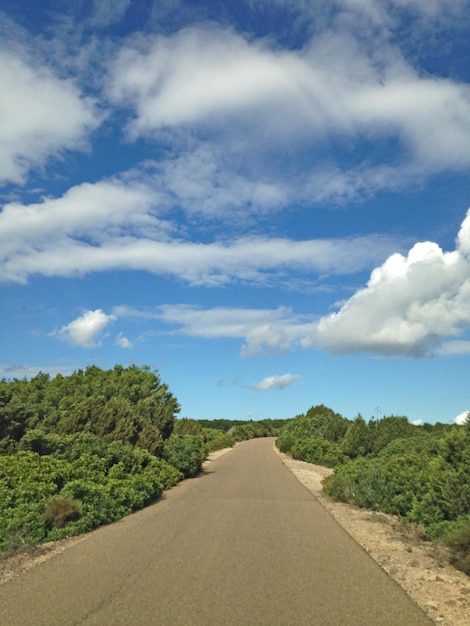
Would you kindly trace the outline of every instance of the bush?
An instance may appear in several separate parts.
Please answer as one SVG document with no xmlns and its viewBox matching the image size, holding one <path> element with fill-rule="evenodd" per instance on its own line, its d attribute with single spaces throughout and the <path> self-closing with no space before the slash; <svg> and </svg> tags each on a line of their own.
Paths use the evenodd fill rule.
<svg viewBox="0 0 470 626">
<path fill-rule="evenodd" d="M 390 495 L 390 487 L 382 470 L 376 462 L 370 462 L 364 459 L 358 459 L 337 468 L 332 476 L 328 477 L 325 483 L 325 492 L 333 498 L 340 501 L 375 510 L 385 510 L 382 508 Z"/>
<path fill-rule="evenodd" d="M 184 477 L 194 477 L 201 471 L 202 464 L 206 457 L 204 449 L 203 439 L 201 437 L 192 435 L 173 435 L 165 441 L 163 452 L 163 459 L 165 460 L 182 473 Z"/>
<path fill-rule="evenodd" d="M 216 429 L 210 428 L 204 428 L 205 452 L 207 454 L 211 452 L 225 448 L 233 447 L 235 441 L 233 437 L 227 433 Z"/>
<path fill-rule="evenodd" d="M 294 437 L 289 433 L 284 433 L 278 437 L 276 441 L 276 445 L 281 453 L 290 453 L 294 444 Z"/>
<path fill-rule="evenodd" d="M 64 528 L 68 522 L 78 520 L 82 513 L 81 503 L 76 499 L 68 497 L 57 497 L 47 503 L 46 509 L 42 516 L 42 520 L 48 529 L 57 528 Z"/>
<path fill-rule="evenodd" d="M 304 460 L 309 463 L 323 465 L 329 467 L 333 467 L 345 461 L 346 457 L 337 444 L 326 439 L 311 437 L 307 437 L 296 441 L 292 446 L 290 451 L 294 459 Z"/>
<path fill-rule="evenodd" d="M 466 574 L 470 576 L 470 520 L 467 519 L 460 527 L 460 528 L 448 537 L 447 543 L 450 548 L 452 553 L 450 561 L 454 566 Z"/>
</svg>

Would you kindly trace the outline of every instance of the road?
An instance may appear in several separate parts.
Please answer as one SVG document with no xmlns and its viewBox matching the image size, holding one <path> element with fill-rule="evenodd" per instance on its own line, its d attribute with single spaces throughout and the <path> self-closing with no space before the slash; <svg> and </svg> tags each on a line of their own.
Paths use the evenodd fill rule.
<svg viewBox="0 0 470 626">
<path fill-rule="evenodd" d="M 185 481 L 170 491 L 157 503 L 116 523 L 93 532 L 64 552 L 0 586 L 0 625 L 5 626 L 115 626 L 119 625 L 138 626 L 301 625 L 324 626 L 429 626 L 433 624 L 404 592 L 334 520 L 309 491 L 296 480 L 273 449 L 273 439 L 256 439 L 241 444 L 209 465 L 209 469 L 197 478 Z"/>
</svg>

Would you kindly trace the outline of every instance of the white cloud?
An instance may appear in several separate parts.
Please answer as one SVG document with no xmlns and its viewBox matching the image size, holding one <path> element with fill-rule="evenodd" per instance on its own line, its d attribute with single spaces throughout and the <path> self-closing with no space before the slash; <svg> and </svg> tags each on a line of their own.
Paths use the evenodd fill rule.
<svg viewBox="0 0 470 626">
<path fill-rule="evenodd" d="M 31 275 L 56 276 L 76 276 L 94 272 L 121 269 L 142 270 L 165 276 L 176 277 L 192 285 L 215 286 L 237 281 L 249 284 L 270 284 L 289 280 L 293 272 L 311 281 L 313 274 L 348 274 L 363 270 L 380 261 L 399 244 L 396 239 L 375 235 L 344 239 L 305 240 L 301 241 L 286 238 L 240 237 L 225 241 L 197 242 L 174 237 L 177 227 L 159 216 L 166 211 L 166 195 L 154 185 L 155 181 L 142 173 L 132 172 L 121 177 L 100 181 L 94 184 L 84 183 L 70 189 L 61 198 L 44 198 L 41 202 L 28 205 L 17 203 L 6 204 L 0 214 L 0 281 L 26 283 Z"/>
<path fill-rule="evenodd" d="M 160 127 L 204 120 L 214 114 L 227 113 L 251 107 L 261 102 L 268 106 L 270 97 L 278 97 L 284 92 L 283 100 L 292 94 L 292 84 L 286 65 L 290 66 L 290 55 L 276 54 L 266 50 L 259 44 L 250 44 L 234 32 L 216 28 L 187 28 L 169 37 L 149 38 L 140 49 L 128 47 L 121 50 L 114 64 L 109 89 L 110 98 L 119 103 L 129 103 L 136 107 L 138 116 L 129 126 L 129 133 L 134 137 Z"/>
<path fill-rule="evenodd" d="M 121 334 L 123 333 L 119 333 L 115 340 L 115 344 L 120 347 L 124 349 L 129 349 L 133 347 L 133 344 L 129 341 L 130 340 Z"/>
<path fill-rule="evenodd" d="M 282 181 L 273 181 L 242 174 L 234 170 L 230 163 L 225 162 L 217 147 L 206 143 L 192 151 L 182 152 L 155 165 L 155 177 L 169 205 L 180 207 L 189 215 L 200 214 L 220 220 L 227 217 L 231 220 L 238 218 L 242 222 L 246 222 L 250 214 L 256 214 L 278 209 L 286 206 L 293 191 Z"/>
<path fill-rule="evenodd" d="M 258 160 L 264 145 L 288 145 L 310 142 L 317 148 L 324 139 L 373 142 L 375 149 L 379 142 L 395 138 L 402 146 L 395 165 L 423 175 L 437 171 L 466 167 L 470 164 L 470 86 L 447 79 L 420 76 L 397 48 L 384 38 L 379 46 L 372 46 L 348 33 L 326 32 L 315 37 L 309 46 L 299 52 L 270 48 L 266 42 L 248 41 L 229 29 L 193 27 L 167 37 L 150 37 L 137 45 L 122 49 L 112 68 L 108 87 L 110 98 L 117 104 L 131 106 L 136 113 L 127 128 L 132 139 L 168 128 L 176 129 L 199 124 L 216 136 L 227 152 L 236 153 L 241 140 L 246 154 L 252 153 L 253 161 Z M 356 155 L 356 175 L 360 175 L 363 152 Z M 377 165 L 385 165 L 389 155 L 386 149 Z M 361 172 L 371 181 L 367 166 Z M 374 182 L 380 188 L 381 179 L 377 177 Z M 258 123 L 262 114 L 263 124 Z"/>
<path fill-rule="evenodd" d="M 455 424 L 462 425 L 466 424 L 468 420 L 469 415 L 470 411 L 464 411 L 455 417 L 454 422 Z"/>
<path fill-rule="evenodd" d="M 470 327 L 470 209 L 458 234 L 456 251 L 445 252 L 434 242 L 424 242 L 416 244 L 405 257 L 400 254 L 391 255 L 383 265 L 374 270 L 366 287 L 357 292 L 342 307 L 340 311 L 321 319 L 315 331 L 309 339 L 303 342 L 304 346 L 313 345 L 338 353 L 365 351 L 392 356 L 426 356 L 434 353 L 446 337 L 458 335 Z"/>
<path fill-rule="evenodd" d="M 460 340 L 456 340 L 454 341 L 447 341 L 436 351 L 438 355 L 443 356 L 448 356 L 470 354 L 470 341 Z"/>
<path fill-rule="evenodd" d="M 93 311 L 88 311 L 81 316 L 51 335 L 59 339 L 67 342 L 74 346 L 85 348 L 94 348 L 100 346 L 100 340 L 104 331 L 109 324 L 115 321 L 116 317 L 113 315 L 107 315 L 100 309 Z"/>
<path fill-rule="evenodd" d="M 177 327 L 175 332 L 188 336 L 209 339 L 239 339 L 244 340 L 241 351 L 241 356 L 245 357 L 268 353 L 281 353 L 299 346 L 300 340 L 310 334 L 314 327 L 313 316 L 294 315 L 290 308 L 280 307 L 273 309 L 256 309 L 220 307 L 209 309 L 188 305 L 163 305 L 150 310 L 141 310 L 126 306 L 117 307 L 112 311 L 119 318 L 155 319 Z"/>
<path fill-rule="evenodd" d="M 30 169 L 44 166 L 49 158 L 60 156 L 64 150 L 80 150 L 85 148 L 88 134 L 99 125 L 101 116 L 91 98 L 83 96 L 71 80 L 59 79 L 46 67 L 37 67 L 9 51 L 0 49 L 0 83 L 2 87 L 0 93 L 0 184 L 7 182 L 23 183 Z"/>
<path fill-rule="evenodd" d="M 263 379 L 258 383 L 252 385 L 252 388 L 260 392 L 268 391 L 273 390 L 281 390 L 287 387 L 293 383 L 300 376 L 287 373 L 288 374 L 280 375 L 268 376 Z"/>
</svg>

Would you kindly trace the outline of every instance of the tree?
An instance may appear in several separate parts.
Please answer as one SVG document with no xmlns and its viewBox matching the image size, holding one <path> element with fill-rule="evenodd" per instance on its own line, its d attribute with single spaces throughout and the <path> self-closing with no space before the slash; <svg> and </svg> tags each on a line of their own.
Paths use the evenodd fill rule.
<svg viewBox="0 0 470 626">
<path fill-rule="evenodd" d="M 359 414 L 349 426 L 341 443 L 341 449 L 346 455 L 352 459 L 361 456 L 366 456 L 372 451 L 372 434 L 367 424 L 361 415 Z"/>
<path fill-rule="evenodd" d="M 377 423 L 371 420 L 369 424 L 372 433 L 373 439 L 372 443 L 373 451 L 376 454 L 390 443 L 394 439 L 410 437 L 416 434 L 416 427 L 411 424 L 405 416 L 388 416 L 383 418 Z"/>
</svg>

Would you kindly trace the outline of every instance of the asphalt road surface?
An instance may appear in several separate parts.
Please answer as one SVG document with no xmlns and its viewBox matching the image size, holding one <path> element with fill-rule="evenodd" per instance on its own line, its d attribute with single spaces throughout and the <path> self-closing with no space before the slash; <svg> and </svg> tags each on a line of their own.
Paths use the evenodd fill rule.
<svg viewBox="0 0 470 626">
<path fill-rule="evenodd" d="M 433 624 L 404 592 L 334 520 L 309 491 L 298 482 L 273 450 L 273 439 L 258 439 L 243 443 L 211 464 L 209 470 L 197 478 L 185 481 L 170 491 L 157 503 L 112 525 L 97 530 L 59 555 L 0 586 L 0 626 L 60 626 L 79 625 L 114 626 L 189 625 L 208 626 L 228 625 L 397 626 L 429 626 Z"/>
</svg>

